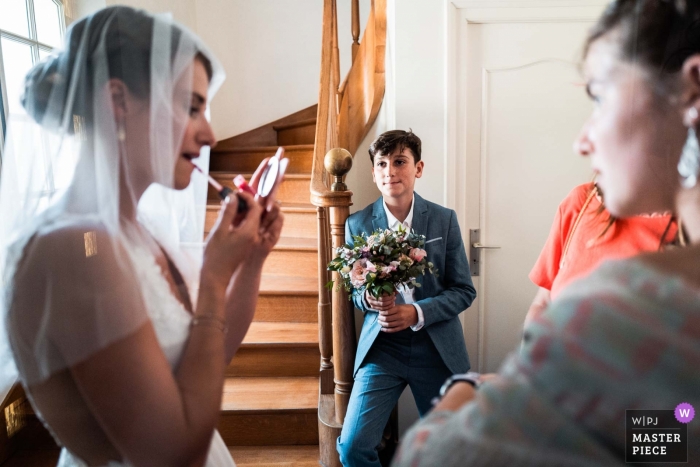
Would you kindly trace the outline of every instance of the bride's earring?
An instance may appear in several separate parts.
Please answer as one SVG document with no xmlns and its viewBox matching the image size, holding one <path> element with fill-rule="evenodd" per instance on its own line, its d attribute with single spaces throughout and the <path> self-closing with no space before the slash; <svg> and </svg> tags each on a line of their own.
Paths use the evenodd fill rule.
<svg viewBox="0 0 700 467">
<path fill-rule="evenodd" d="M 694 107 L 690 107 L 687 117 L 688 123 L 688 134 L 687 139 L 682 151 L 681 157 L 678 164 L 678 171 L 682 179 L 682 186 L 685 188 L 693 188 L 697 183 L 698 177 L 700 174 L 700 147 L 695 129 L 695 125 L 698 119 L 698 112 Z"/>
</svg>

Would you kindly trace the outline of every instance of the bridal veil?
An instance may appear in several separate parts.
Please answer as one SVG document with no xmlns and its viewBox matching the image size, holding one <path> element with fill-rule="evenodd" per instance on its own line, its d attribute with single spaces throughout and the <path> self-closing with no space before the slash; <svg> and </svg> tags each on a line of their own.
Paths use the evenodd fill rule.
<svg viewBox="0 0 700 467">
<path fill-rule="evenodd" d="M 27 114 L 14 113 L 8 123 L 0 184 L 0 318 L 0 399 L 4 396 L 20 374 L 25 384 L 35 384 L 80 361 L 137 329 L 148 317 L 135 305 L 141 298 L 130 257 L 145 242 L 141 228 L 123 219 L 124 204 L 137 206 L 136 215 L 180 267 L 191 285 L 196 283 L 198 248 L 202 244 L 207 185 L 204 176 L 195 172 L 187 190 L 173 190 L 174 170 L 191 106 L 194 58 L 203 58 L 210 76 L 209 99 L 225 78 L 219 63 L 195 35 L 166 15 L 152 15 L 125 7 L 110 7 L 78 21 L 68 29 L 63 47 L 35 66 L 26 77 L 22 102 Z M 144 136 L 136 154 L 126 148 L 127 136 L 113 109 L 114 97 L 109 88 L 113 80 L 119 80 L 143 105 Z M 206 171 L 208 164 L 208 147 L 196 163 Z M 16 307 L 19 294 L 30 306 Z"/>
</svg>

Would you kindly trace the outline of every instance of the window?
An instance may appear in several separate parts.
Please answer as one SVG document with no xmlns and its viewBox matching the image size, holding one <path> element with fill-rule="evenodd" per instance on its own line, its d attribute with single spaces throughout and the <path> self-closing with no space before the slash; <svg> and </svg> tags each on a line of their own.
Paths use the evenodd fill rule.
<svg viewBox="0 0 700 467">
<path fill-rule="evenodd" d="M 20 98 L 25 75 L 33 65 L 48 55 L 54 47 L 60 45 L 65 28 L 63 5 L 61 0 L 0 0 L 0 157 L 9 115 L 20 116 L 26 115 L 20 103 Z"/>
</svg>

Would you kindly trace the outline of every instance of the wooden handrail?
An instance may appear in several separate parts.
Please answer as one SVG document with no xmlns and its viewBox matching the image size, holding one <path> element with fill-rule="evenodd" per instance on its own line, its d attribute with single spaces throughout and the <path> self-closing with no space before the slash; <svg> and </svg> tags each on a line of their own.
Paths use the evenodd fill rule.
<svg viewBox="0 0 700 467">
<path fill-rule="evenodd" d="M 348 74 L 338 117 L 338 145 L 354 154 L 376 119 L 383 99 L 385 87 L 386 15 L 386 0 L 372 0 L 372 7 L 362 40 L 351 68 Z"/>
<path fill-rule="evenodd" d="M 353 368 L 356 344 L 353 307 L 344 290 L 336 287 L 331 293 L 325 286 L 331 277 L 326 266 L 332 258 L 333 250 L 345 242 L 345 224 L 352 201 L 352 193 L 341 183 L 336 183 L 331 190 L 331 177 L 324 164 L 324 158 L 331 149 L 343 148 L 353 154 L 366 136 L 378 115 L 385 89 L 386 0 L 372 0 L 369 17 L 362 40 L 358 46 L 359 26 L 359 0 L 352 0 L 352 67 L 342 83 L 340 79 L 336 0 L 324 0 L 322 44 L 319 96 L 311 184 L 311 202 L 317 207 L 318 235 L 319 345 L 321 353 L 319 399 L 319 432 L 321 463 L 326 466 L 341 466 L 334 444 L 342 428 L 353 384 Z M 348 163 L 330 169 L 339 181 L 351 166 L 351 155 L 346 155 Z M 341 278 L 334 272 L 332 279 L 336 282 Z M 336 150 L 333 156 L 340 156 Z"/>
<path fill-rule="evenodd" d="M 328 151 L 335 147 L 343 147 L 353 154 L 366 135 L 376 119 L 382 102 L 385 90 L 386 13 L 386 0 L 373 0 L 367 24 L 353 64 L 341 88 L 338 65 L 339 61 L 337 43 L 337 13 L 335 0 L 324 0 L 323 32 L 316 135 L 311 186 L 312 204 L 323 206 L 322 197 L 332 196 L 327 184 L 328 178 L 323 166 L 323 158 Z M 342 90 L 340 104 L 336 104 L 339 90 Z"/>
</svg>

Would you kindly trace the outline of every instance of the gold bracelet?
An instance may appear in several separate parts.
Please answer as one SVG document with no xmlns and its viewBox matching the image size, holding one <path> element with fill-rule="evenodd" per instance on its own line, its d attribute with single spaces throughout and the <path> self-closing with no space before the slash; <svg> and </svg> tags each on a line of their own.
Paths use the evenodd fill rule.
<svg viewBox="0 0 700 467">
<path fill-rule="evenodd" d="M 191 323 L 191 327 L 194 327 L 200 325 L 213 327 L 221 331 L 225 335 L 228 331 L 228 327 L 225 320 L 221 318 L 217 317 L 213 315 L 201 315 L 193 317 Z"/>
</svg>

